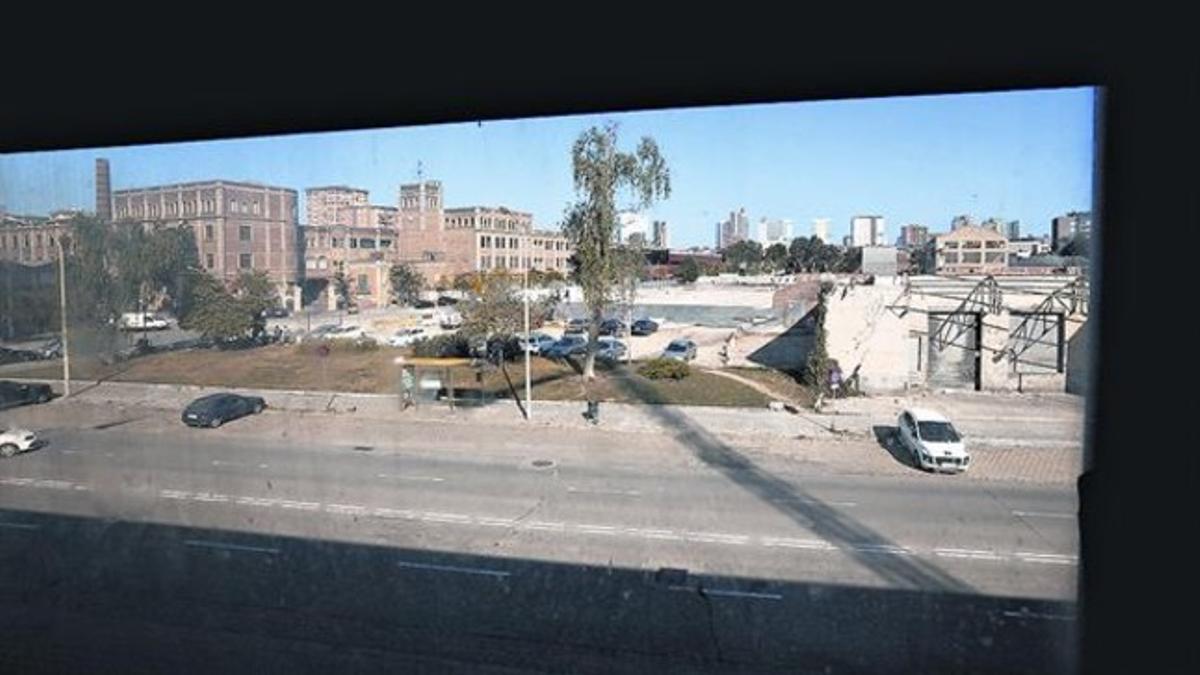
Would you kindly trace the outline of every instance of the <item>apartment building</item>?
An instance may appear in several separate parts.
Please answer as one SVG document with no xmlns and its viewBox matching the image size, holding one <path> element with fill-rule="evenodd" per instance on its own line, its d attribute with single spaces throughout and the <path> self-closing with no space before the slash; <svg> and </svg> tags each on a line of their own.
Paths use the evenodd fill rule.
<svg viewBox="0 0 1200 675">
<path fill-rule="evenodd" d="M 940 275 L 957 275 L 1002 274 L 1008 269 L 1009 243 L 1005 236 L 993 229 L 976 226 L 962 226 L 947 234 L 940 234 L 935 237 L 935 272 Z"/>
</svg>

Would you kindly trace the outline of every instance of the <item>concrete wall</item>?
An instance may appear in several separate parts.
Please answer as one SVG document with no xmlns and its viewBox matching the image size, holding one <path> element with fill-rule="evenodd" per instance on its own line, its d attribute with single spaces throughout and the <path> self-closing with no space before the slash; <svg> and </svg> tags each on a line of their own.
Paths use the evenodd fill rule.
<svg viewBox="0 0 1200 675">
<path fill-rule="evenodd" d="M 924 314 L 910 311 L 903 316 L 888 307 L 899 303 L 903 287 L 891 285 L 859 285 L 836 288 L 829 294 L 825 321 L 826 349 L 829 357 L 836 360 L 847 378 L 857 369 L 862 391 L 870 393 L 900 391 L 917 384 L 910 375 L 910 360 L 917 347 L 917 335 L 927 332 L 921 324 L 927 319 Z"/>
<path fill-rule="evenodd" d="M 1091 330 L 1085 317 L 1074 316 L 1066 324 L 1067 338 L 1065 377 L 1065 392 L 1084 396 L 1088 390 L 1091 361 L 1090 336 Z"/>
</svg>

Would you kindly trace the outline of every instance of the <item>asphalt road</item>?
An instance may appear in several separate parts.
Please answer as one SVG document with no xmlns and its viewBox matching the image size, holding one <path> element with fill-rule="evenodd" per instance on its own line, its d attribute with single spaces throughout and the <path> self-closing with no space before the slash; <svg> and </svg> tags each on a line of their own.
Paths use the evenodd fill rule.
<svg viewBox="0 0 1200 675">
<path fill-rule="evenodd" d="M 106 668 L 123 671 L 325 671 L 353 668 L 485 672 L 481 664 L 498 664 L 524 672 L 758 671 L 815 672 L 1045 672 L 1067 668 L 1073 646 L 1077 541 L 1073 492 L 1055 487 L 818 474 L 767 466 L 711 439 L 695 438 L 689 461 L 633 464 L 556 447 L 557 437 L 536 448 L 499 450 L 480 437 L 480 454 L 442 444 L 436 431 L 389 452 L 239 437 L 235 423 L 221 429 L 152 434 L 127 427 L 49 430 L 50 446 L 0 463 L 0 622 L 9 627 L 5 663 L 24 672 Z"/>
</svg>

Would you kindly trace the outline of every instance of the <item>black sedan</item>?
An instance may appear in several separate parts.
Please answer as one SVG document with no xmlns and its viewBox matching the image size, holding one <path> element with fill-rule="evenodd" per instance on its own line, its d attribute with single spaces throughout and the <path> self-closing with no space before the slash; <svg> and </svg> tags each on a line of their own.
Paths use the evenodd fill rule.
<svg viewBox="0 0 1200 675">
<path fill-rule="evenodd" d="M 645 336 L 650 335 L 657 331 L 659 327 L 659 324 L 649 319 L 640 319 L 633 322 L 631 326 L 631 334 L 635 336 Z"/>
<path fill-rule="evenodd" d="M 44 384 L 27 384 L 4 380 L 0 384 L 0 409 L 10 408 L 33 403 L 45 403 L 53 397 L 51 386 Z"/>
<path fill-rule="evenodd" d="M 625 327 L 624 323 L 617 319 L 606 319 L 601 324 L 598 333 L 602 336 L 624 337 L 625 333 Z"/>
<path fill-rule="evenodd" d="M 216 428 L 227 422 L 247 415 L 261 413 L 266 407 L 266 403 L 261 397 L 245 396 L 229 393 L 219 393 L 202 397 L 191 402 L 184 410 L 180 418 L 187 426 Z"/>
</svg>

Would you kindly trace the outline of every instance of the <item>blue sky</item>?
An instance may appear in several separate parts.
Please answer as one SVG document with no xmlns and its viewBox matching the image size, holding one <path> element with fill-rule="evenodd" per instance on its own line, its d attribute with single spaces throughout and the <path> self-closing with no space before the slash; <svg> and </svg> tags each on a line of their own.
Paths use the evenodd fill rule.
<svg viewBox="0 0 1200 675">
<path fill-rule="evenodd" d="M 0 157 L 0 204 L 11 213 L 45 214 L 56 208 L 94 208 L 94 157 L 110 159 L 114 189 L 213 178 L 253 181 L 296 188 L 342 183 L 371 190 L 371 203 L 396 205 L 399 183 L 415 180 L 419 160 L 427 177 L 443 181 L 447 206 L 501 205 L 532 212 L 538 226 L 554 227 L 573 196 L 569 152 L 572 141 L 588 126 L 616 120 L 622 148 L 632 150 L 643 134 L 655 137 L 672 170 L 673 194 L 646 215 L 668 221 L 672 246 L 712 245 L 715 223 L 742 206 L 755 224 L 762 217 L 789 218 L 797 235 L 810 233 L 813 218 L 829 217 L 831 233 L 840 241 L 855 214 L 880 214 L 886 218 L 888 239 L 894 239 L 903 223 L 920 223 L 943 232 L 956 214 L 1021 220 L 1023 233 L 1048 233 L 1050 218 L 1067 211 L 1091 209 L 1093 158 L 1093 90 L 1086 88 L 734 106 L 499 121 L 6 155 Z"/>
</svg>

